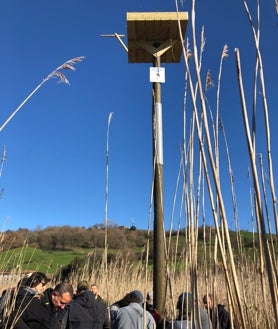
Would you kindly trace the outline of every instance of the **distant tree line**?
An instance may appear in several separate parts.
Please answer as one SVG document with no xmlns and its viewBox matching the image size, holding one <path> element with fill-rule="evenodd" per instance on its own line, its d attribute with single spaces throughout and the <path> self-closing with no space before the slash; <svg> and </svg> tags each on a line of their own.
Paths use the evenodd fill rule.
<svg viewBox="0 0 278 329">
<path fill-rule="evenodd" d="M 60 226 L 53 226 L 42 229 L 30 230 L 25 228 L 21 228 L 15 231 L 8 230 L 2 234 L 1 250 L 7 250 L 13 248 L 22 247 L 26 242 L 30 246 L 35 246 L 44 250 L 71 250 L 77 248 L 86 248 L 90 249 L 103 248 L 105 247 L 105 235 L 107 232 L 108 240 L 108 249 L 121 249 L 143 247 L 149 235 L 152 239 L 152 233 L 145 230 L 137 230 L 135 226 L 129 228 L 125 227 L 109 227 L 106 231 L 103 225 L 96 225 L 88 228 L 82 227 Z"/>
<path fill-rule="evenodd" d="M 61 250 L 72 250 L 76 248 L 93 249 L 101 249 L 105 247 L 105 234 L 107 233 L 108 248 L 118 250 L 142 250 L 149 239 L 150 255 L 152 251 L 153 231 L 140 230 L 133 226 L 129 227 L 113 226 L 109 226 L 106 230 L 103 224 L 97 224 L 88 228 L 83 227 L 61 226 L 51 226 L 44 229 L 39 228 L 34 230 L 30 230 L 26 228 L 21 228 L 15 231 L 7 231 L 2 233 L 1 242 L 1 250 L 6 250 L 21 247 L 25 244 L 46 250 L 52 251 Z M 207 226 L 198 228 L 198 242 L 208 244 L 213 242 L 215 238 L 215 228 Z M 250 232 L 243 231 L 240 235 L 242 246 L 247 248 L 256 247 L 256 240 Z M 179 231 L 171 231 L 171 235 L 174 240 L 179 236 L 179 243 L 182 249 L 184 242 L 183 238 L 186 234 L 186 228 Z M 236 232 L 230 230 L 230 237 L 233 247 L 237 249 L 239 236 Z M 166 231 L 166 238 L 170 233 Z"/>
</svg>

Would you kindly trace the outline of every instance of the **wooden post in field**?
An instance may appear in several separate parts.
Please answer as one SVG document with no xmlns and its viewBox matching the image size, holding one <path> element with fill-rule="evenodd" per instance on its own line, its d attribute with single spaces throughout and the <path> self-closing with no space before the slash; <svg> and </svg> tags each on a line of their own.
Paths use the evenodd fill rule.
<svg viewBox="0 0 278 329">
<path fill-rule="evenodd" d="M 154 224 L 153 267 L 153 280 L 154 302 L 155 305 L 160 314 L 164 313 L 166 298 L 166 262 L 164 232 L 164 200 L 163 177 L 163 140 L 162 117 L 161 88 L 160 82 L 153 82 L 153 153 L 154 175 L 154 188 L 153 192 L 154 208 Z M 160 57 L 154 58 L 154 67 L 159 69 L 160 65 Z"/>
<path fill-rule="evenodd" d="M 160 314 L 164 314 L 166 298 L 166 264 L 165 245 L 164 222 L 164 204 L 163 181 L 163 153 L 162 120 L 161 83 L 165 83 L 165 77 L 164 68 L 159 67 L 161 63 L 179 63 L 183 47 L 183 41 L 180 36 L 185 34 L 188 18 L 188 12 L 136 12 L 134 13 L 127 13 L 128 55 L 128 59 L 129 63 L 153 63 L 153 67 L 150 70 L 150 82 L 153 82 L 153 157 L 154 179 L 154 189 L 153 193 L 154 205 L 154 235 L 153 258 L 153 285 L 154 305 Z"/>
</svg>

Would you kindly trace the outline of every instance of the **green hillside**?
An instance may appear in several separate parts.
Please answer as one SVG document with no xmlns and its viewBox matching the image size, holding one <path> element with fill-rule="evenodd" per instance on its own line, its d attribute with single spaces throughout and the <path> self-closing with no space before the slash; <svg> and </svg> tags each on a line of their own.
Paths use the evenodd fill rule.
<svg viewBox="0 0 278 329">
<path fill-rule="evenodd" d="M 19 248 L 11 249 L 7 251 L 2 251 L 0 254 L 0 272 L 21 271 L 39 271 L 51 274 L 55 274 L 58 270 L 67 265 L 71 263 L 74 259 L 79 258 L 84 259 L 90 250 L 82 249 L 63 251 L 46 251 L 33 247 L 25 247 L 23 248 Z"/>
<path fill-rule="evenodd" d="M 4 272 L 41 271 L 50 274 L 57 274 L 60 270 L 73 264 L 83 267 L 86 261 L 90 263 L 98 263 L 102 258 L 104 253 L 105 231 L 103 228 L 95 227 L 91 227 L 87 229 L 82 227 L 67 227 L 50 227 L 43 230 L 36 231 L 32 231 L 25 229 L 20 229 L 16 231 L 8 231 L 4 233 L 2 244 L 2 251 L 0 251 L 0 272 Z M 108 261 L 115 259 L 121 255 L 120 257 L 129 261 L 139 261 L 147 258 L 146 249 L 147 241 L 149 241 L 149 247 L 148 251 L 149 265 L 152 265 L 153 245 L 153 234 L 144 230 L 138 230 L 135 228 L 114 227 L 107 230 L 107 241 L 108 245 L 107 254 Z M 245 254 L 245 261 L 255 253 L 258 246 L 257 237 L 250 232 L 245 231 L 238 233 L 230 230 L 230 238 L 234 253 L 235 259 L 241 257 L 240 255 Z M 200 266 L 204 260 L 204 253 L 206 253 L 206 258 L 210 259 L 214 258 L 215 229 L 211 227 L 201 227 L 198 231 L 198 253 L 197 258 Z M 171 242 L 168 249 L 170 259 L 183 257 L 187 252 L 190 244 L 187 237 L 187 230 L 183 229 L 178 232 L 171 232 Z M 169 243 L 169 231 L 166 234 L 167 243 Z"/>
</svg>

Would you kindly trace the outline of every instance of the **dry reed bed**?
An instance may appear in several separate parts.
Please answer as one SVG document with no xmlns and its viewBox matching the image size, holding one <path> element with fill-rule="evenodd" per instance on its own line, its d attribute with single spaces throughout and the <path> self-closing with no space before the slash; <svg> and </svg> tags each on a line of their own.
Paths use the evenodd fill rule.
<svg viewBox="0 0 278 329">
<path fill-rule="evenodd" d="M 69 280 L 73 285 L 75 289 L 78 282 L 84 279 L 91 283 L 96 283 L 99 287 L 101 296 L 107 301 L 109 305 L 123 297 L 127 293 L 135 289 L 141 290 L 145 297 L 148 291 L 152 290 L 152 272 L 151 267 L 146 267 L 146 262 L 140 262 L 136 263 L 128 261 L 128 255 L 123 259 L 120 255 L 112 262 L 107 265 L 105 260 L 100 262 L 95 259 L 93 255 L 88 255 L 88 261 L 83 268 L 77 268 L 71 275 Z M 264 303 L 262 303 L 261 280 L 259 273 L 259 263 L 258 259 L 254 262 L 238 262 L 236 270 L 239 280 L 239 288 L 241 292 L 242 299 L 241 301 L 245 309 L 247 321 L 246 328 L 275 328 L 275 323 L 271 312 L 272 306 L 269 294 Z M 215 292 L 218 303 L 223 303 L 232 312 L 226 281 L 226 277 L 224 273 L 223 264 L 220 262 L 208 272 L 206 269 L 206 261 L 197 267 L 197 283 L 197 291 L 196 298 L 200 306 L 202 306 L 202 298 L 205 293 L 210 292 Z M 175 307 L 178 295 L 184 291 L 192 291 L 192 280 L 191 265 L 188 260 L 188 256 L 182 256 L 176 264 L 169 264 L 166 305 L 165 313 L 171 318 L 175 318 L 176 312 Z M 0 286 L 1 290 L 16 285 L 19 279 L 20 271 L 16 272 L 8 280 L 1 280 Z M 267 281 L 264 289 L 268 290 Z M 50 285 L 55 285 L 54 280 Z M 179 270 L 175 269 L 178 264 Z M 183 262 L 183 266 L 179 265 Z"/>
<path fill-rule="evenodd" d="M 98 264 L 88 276 L 79 269 L 78 273 L 73 274 L 72 281 L 75 287 L 78 281 L 82 279 L 86 279 L 91 283 L 96 282 L 100 289 L 101 295 L 107 300 L 109 305 L 123 297 L 127 293 L 135 289 L 139 289 L 146 295 L 148 291 L 152 290 L 152 271 L 145 268 L 145 264 L 136 264 L 125 261 L 119 259 L 113 263 L 109 264 L 107 270 Z M 247 263 L 249 264 L 238 264 L 239 287 L 242 294 L 242 299 L 241 301 L 244 306 L 247 320 L 246 325 L 247 328 L 276 328 L 273 316 L 271 310 L 272 308 L 270 295 L 266 298 L 266 302 L 262 304 L 261 285 L 261 281 L 258 269 L 258 264 Z M 220 264 L 217 269 L 215 274 L 210 274 L 208 278 L 203 267 L 198 268 L 197 283 L 198 286 L 196 298 L 202 308 L 202 296 L 208 292 L 214 292 L 218 302 L 226 305 L 226 308 L 233 312 L 230 302 L 223 266 Z M 166 310 L 167 317 L 174 318 L 176 314 L 175 305 L 179 294 L 184 291 L 192 291 L 192 276 L 188 268 L 178 273 L 175 271 L 169 273 L 169 279 L 167 287 Z M 266 284 L 266 289 L 269 289 Z"/>
<path fill-rule="evenodd" d="M 228 47 L 224 45 L 219 64 L 219 71 L 216 89 L 216 108 L 213 115 L 206 101 L 205 92 L 212 83 L 210 72 L 203 80 L 202 61 L 205 44 L 204 30 L 202 30 L 200 47 L 196 43 L 195 8 L 195 1 L 193 0 L 190 14 L 191 34 L 186 42 L 180 37 L 184 47 L 185 84 L 184 105 L 184 139 L 181 154 L 181 166 L 177 185 L 182 184 L 180 227 L 189 227 L 183 255 L 169 254 L 173 247 L 171 237 L 165 243 L 167 265 L 164 270 L 167 277 L 167 294 L 166 309 L 170 317 L 175 316 L 175 305 L 177 297 L 182 291 L 191 291 L 200 305 L 202 296 L 207 292 L 214 292 L 218 301 L 225 304 L 235 319 L 239 328 L 278 328 L 277 263 L 275 248 L 276 240 L 269 243 L 266 233 L 271 232 L 269 224 L 265 218 L 265 213 L 274 218 L 276 234 L 278 226 L 274 180 L 271 155 L 269 123 L 264 81 L 263 66 L 259 42 L 260 29 L 259 15 L 260 9 L 258 0 L 258 24 L 254 24 L 246 1 L 242 1 L 250 24 L 256 57 L 254 81 L 254 102 L 252 111 L 247 111 L 239 49 L 235 49 L 235 66 L 237 71 L 239 94 L 246 139 L 250 164 L 250 183 L 253 191 L 251 202 L 253 206 L 256 229 L 259 233 L 259 247 L 254 256 L 253 263 L 246 262 L 244 252 L 241 247 L 240 234 L 238 234 L 238 248 L 241 252 L 241 261 L 236 262 L 229 234 L 227 215 L 220 178 L 219 157 L 219 136 L 220 128 L 223 133 L 226 145 L 226 152 L 229 171 L 235 224 L 237 228 L 239 220 L 236 215 L 236 202 L 233 179 L 232 164 L 229 157 L 228 140 L 225 135 L 224 126 L 220 119 L 219 110 L 219 103 L 223 61 L 228 55 Z M 120 259 L 108 264 L 106 247 L 103 262 L 94 264 L 92 271 L 88 268 L 80 269 L 71 276 L 74 287 L 81 278 L 98 283 L 102 295 L 110 304 L 134 289 L 140 289 L 146 294 L 153 286 L 152 275 L 148 262 L 136 264 Z M 198 261 L 198 227 L 201 220 L 205 225 L 204 210 L 204 196 L 210 204 L 215 232 L 215 239 L 209 238 L 209 245 L 205 245 L 202 266 Z M 267 156 L 266 170 L 257 159 L 255 122 L 256 124 L 257 88 L 260 84 L 260 94 L 262 98 L 262 110 L 264 114 L 265 144 Z M 105 204 L 106 224 L 108 220 L 109 129 L 112 117 L 111 113 L 108 120 L 107 140 L 106 183 L 106 200 Z M 268 191 L 271 195 L 270 206 L 265 199 L 266 190 L 264 176 L 269 180 Z M 193 109 L 189 131 L 187 131 L 188 108 Z M 106 233 L 106 246 L 109 245 L 109 237 Z M 148 240 L 145 247 L 148 251 Z M 179 12 L 178 0 L 176 6 Z M 250 128 L 249 121 L 253 123 Z M 153 205 L 151 200 L 150 210 Z"/>
</svg>

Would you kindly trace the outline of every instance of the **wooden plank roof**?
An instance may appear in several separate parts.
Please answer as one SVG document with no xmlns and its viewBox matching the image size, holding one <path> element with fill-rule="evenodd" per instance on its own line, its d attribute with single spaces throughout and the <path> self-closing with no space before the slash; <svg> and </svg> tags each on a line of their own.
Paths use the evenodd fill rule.
<svg viewBox="0 0 278 329">
<path fill-rule="evenodd" d="M 180 61 L 183 45 L 180 37 L 179 24 L 180 23 L 182 38 L 184 38 L 188 20 L 188 12 L 127 12 L 127 19 L 128 51 L 128 59 L 129 63 L 149 63 L 154 61 L 154 56 L 159 55 L 161 63 L 171 63 Z"/>
</svg>

